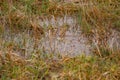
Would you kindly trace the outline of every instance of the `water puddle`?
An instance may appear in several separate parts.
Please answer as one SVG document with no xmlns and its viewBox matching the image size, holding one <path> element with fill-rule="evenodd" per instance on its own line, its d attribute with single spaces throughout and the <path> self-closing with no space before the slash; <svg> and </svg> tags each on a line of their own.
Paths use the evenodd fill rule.
<svg viewBox="0 0 120 80">
<path fill-rule="evenodd" d="M 56 33 L 53 35 L 50 34 L 56 30 L 47 30 L 45 33 L 45 37 L 43 37 L 40 41 L 39 39 L 37 43 L 39 51 L 40 50 L 44 50 L 45 53 L 60 53 L 60 54 L 73 56 L 78 55 L 83 53 L 85 54 L 89 54 L 93 52 L 91 52 L 92 46 L 93 45 L 88 44 L 88 40 L 89 41 L 86 37 L 81 34 L 82 33 L 79 24 L 78 26 L 78 22 L 75 16 L 71 16 L 57 17 L 57 18 L 53 16 L 51 18 L 47 18 L 41 19 L 38 20 L 39 25 L 44 27 L 45 28 L 52 26 L 52 29 L 57 29 Z M 34 38 L 30 37 L 29 34 L 23 33 L 25 32 L 18 34 L 12 34 L 9 32 L 4 32 L 6 33 L 2 36 L 4 37 L 3 41 L 0 45 L 0 49 L 5 48 L 5 45 L 8 45 L 8 43 L 12 43 L 13 45 L 18 47 L 14 47 L 14 52 L 15 50 L 17 54 L 19 52 L 20 54 L 27 53 L 27 55 L 29 55 L 34 52 L 35 52 L 34 46 L 35 42 Z M 107 42 L 108 42 L 109 47 L 113 48 L 114 46 L 118 46 L 116 47 L 120 48 L 120 41 L 119 32 L 113 30 L 113 32 L 110 36 Z M 69 28 L 66 30 L 65 30 L 63 25 L 67 25 Z M 60 34 L 63 34 L 63 37 L 60 36 Z M 63 29 L 63 32 L 60 31 Z"/>
<path fill-rule="evenodd" d="M 53 16 L 52 18 L 48 20 L 48 19 L 43 20 L 45 21 L 38 21 L 41 23 L 38 23 L 42 26 L 46 25 L 47 26 L 51 25 L 52 26 L 56 28 L 56 27 L 58 28 L 63 27 L 61 26 L 65 24 L 69 25 L 69 29 L 65 32 L 65 36 L 64 37 L 62 40 L 60 39 L 59 34 L 59 30 L 57 34 L 58 34 L 58 35 L 54 35 L 56 36 L 52 37 L 52 40 L 51 38 L 48 31 L 48 34 L 47 32 L 46 38 L 43 39 L 42 47 L 43 46 L 45 50 L 45 51 L 53 53 L 58 53 L 68 55 L 73 55 L 71 56 L 81 54 L 81 53 L 88 54 L 92 53 L 91 51 L 92 47 L 89 43 L 88 45 L 88 39 L 81 34 L 80 25 L 79 27 L 78 22 L 76 18 L 77 17 L 68 16 L 64 16 L 64 18 L 59 18 L 61 17 L 56 18 Z M 120 47 L 120 46 L 117 45 L 120 45 L 118 38 L 118 32 L 114 30 L 113 29 L 112 33 L 108 39 L 107 43 L 109 46 L 109 47 L 113 48 L 115 46 Z"/>
</svg>

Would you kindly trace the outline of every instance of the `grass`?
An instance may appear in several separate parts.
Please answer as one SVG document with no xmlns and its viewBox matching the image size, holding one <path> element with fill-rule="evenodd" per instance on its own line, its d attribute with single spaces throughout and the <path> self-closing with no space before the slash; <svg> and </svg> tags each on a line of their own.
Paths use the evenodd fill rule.
<svg viewBox="0 0 120 80">
<path fill-rule="evenodd" d="M 41 57 L 35 56 L 30 60 L 25 60 L 21 58 L 18 61 L 18 58 L 14 58 L 14 60 L 12 56 L 14 55 L 9 55 L 9 57 L 6 53 L 6 56 L 4 58 L 4 62 L 5 63 L 1 64 L 0 72 L 1 80 L 7 80 L 11 79 L 24 80 L 57 80 L 55 79 L 62 80 L 82 80 L 97 80 L 95 79 L 104 80 L 119 80 L 120 78 L 119 73 L 120 75 L 120 64 L 117 63 L 120 62 L 120 58 L 119 54 L 116 53 L 108 56 L 104 58 L 101 58 L 97 56 L 88 56 L 82 55 L 72 58 L 66 56 L 62 58 L 58 59 L 60 60 L 55 60 L 51 57 L 45 59 L 39 58 Z M 10 54 L 9 52 L 8 54 Z"/>
<path fill-rule="evenodd" d="M 108 40 L 110 35 L 112 35 L 112 30 L 120 31 L 120 9 L 119 4 L 120 6 L 120 1 L 118 0 L 93 0 L 86 2 L 75 4 L 77 3 L 66 3 L 57 1 L 51 2 L 47 0 L 41 0 L 43 1 L 35 0 L 19 0 L 17 1 L 13 0 L 7 1 L 9 0 L 1 0 L 0 3 L 0 80 L 120 80 L 120 63 L 119 65 L 120 59 L 120 50 L 118 46 L 116 47 L 117 46 L 111 48 L 109 47 L 106 40 Z M 63 17 L 67 15 L 70 16 L 75 16 L 78 24 L 76 24 L 81 26 L 80 29 L 81 29 L 84 36 L 88 38 L 89 42 L 89 44 L 93 45 L 93 50 L 90 55 L 85 55 L 83 54 L 72 57 L 59 54 L 55 54 L 54 51 L 50 52 L 45 50 L 41 43 L 45 42 L 44 41 L 44 37 L 50 32 L 56 32 L 56 27 L 49 25 L 44 24 L 42 27 L 39 23 L 39 18 L 43 21 L 47 20 L 44 18 L 51 19 L 54 15 L 54 19 L 57 19 L 57 17 Z M 66 31 L 65 25 L 67 25 L 66 22 L 64 26 L 63 24 L 63 31 L 60 31 L 63 36 Z M 79 30 L 79 27 L 75 27 L 75 31 Z M 51 41 L 53 36 L 49 36 Z"/>
</svg>

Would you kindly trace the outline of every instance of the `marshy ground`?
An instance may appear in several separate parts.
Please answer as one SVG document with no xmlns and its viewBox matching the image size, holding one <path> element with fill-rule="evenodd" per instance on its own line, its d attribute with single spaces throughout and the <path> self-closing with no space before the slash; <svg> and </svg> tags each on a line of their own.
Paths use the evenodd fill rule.
<svg viewBox="0 0 120 80">
<path fill-rule="evenodd" d="M 11 0 L 1 0 L 0 3 L 0 80 L 120 80 L 120 40 L 120 0 L 107 0 L 103 1 L 99 0 L 89 0 L 91 1 L 83 0 L 78 1 L 70 0 L 61 1 L 53 0 L 55 1 L 41 0 L 42 1 L 36 0 L 17 0 L 19 1 Z"/>
</svg>

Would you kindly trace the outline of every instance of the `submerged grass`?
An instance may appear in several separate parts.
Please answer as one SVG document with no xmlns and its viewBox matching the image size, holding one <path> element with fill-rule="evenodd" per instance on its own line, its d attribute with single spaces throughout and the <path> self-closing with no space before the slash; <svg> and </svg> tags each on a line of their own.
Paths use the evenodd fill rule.
<svg viewBox="0 0 120 80">
<path fill-rule="evenodd" d="M 67 3 L 56 1 L 50 2 L 47 0 L 17 0 L 19 1 L 13 0 L 0 0 L 0 79 L 3 80 L 58 80 L 112 80 L 120 80 L 120 51 L 118 47 L 116 48 L 110 49 L 106 43 L 107 38 L 111 33 L 111 29 L 115 30 L 120 31 L 120 1 L 118 0 L 95 0 L 80 2 L 76 4 L 77 3 Z M 44 20 L 44 17 L 51 18 L 51 16 L 55 17 L 60 16 L 61 17 L 65 15 L 73 15 L 77 16 L 77 20 L 79 24 L 81 27 L 83 33 L 91 42 L 94 38 L 97 43 L 93 52 L 93 55 L 79 55 L 75 57 L 71 57 L 59 55 L 53 56 L 56 55 L 51 53 L 49 54 L 45 54 L 48 52 L 44 51 L 44 47 L 39 47 L 39 41 L 43 38 L 41 37 L 45 36 L 46 31 L 50 31 L 49 26 L 47 30 L 45 26 L 40 26 L 38 22 L 39 18 L 43 20 Z M 53 31 L 55 30 L 50 30 Z M 18 34 L 17 36 L 15 35 Z"/>
</svg>

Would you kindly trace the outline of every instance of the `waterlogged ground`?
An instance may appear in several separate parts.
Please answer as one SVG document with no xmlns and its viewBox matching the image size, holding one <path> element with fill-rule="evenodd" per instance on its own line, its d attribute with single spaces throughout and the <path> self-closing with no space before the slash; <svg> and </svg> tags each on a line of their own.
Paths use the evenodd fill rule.
<svg viewBox="0 0 120 80">
<path fill-rule="evenodd" d="M 81 26 L 79 26 L 77 18 L 75 16 L 71 16 L 57 17 L 57 18 L 53 16 L 50 18 L 45 17 L 43 18 L 39 18 L 37 22 L 39 25 L 46 29 L 46 28 L 50 27 L 51 28 L 45 31 L 45 35 L 44 37 L 43 35 L 41 39 L 36 39 L 32 36 L 29 34 L 32 32 L 25 30 L 27 31 L 17 33 L 11 32 L 12 31 L 5 29 L 7 30 L 3 33 L 2 34 L 0 40 L 0 49 L 5 51 L 2 52 L 8 51 L 9 49 L 16 53 L 17 53 L 25 57 L 29 56 L 30 54 L 38 52 L 46 53 L 50 53 L 59 54 L 57 53 L 64 55 L 68 55 L 73 56 L 81 54 L 91 54 L 92 52 L 93 46 L 96 47 L 97 47 L 97 43 L 98 45 L 96 38 L 91 39 L 93 40 L 92 44 L 89 43 L 89 39 L 84 36 L 83 35 L 81 30 Z M 111 48 L 115 47 L 120 48 L 119 35 L 119 33 L 117 31 L 113 30 L 111 35 L 109 37 L 107 41 L 108 46 Z M 68 29 L 64 29 L 67 24 Z M 60 35 L 63 34 L 62 36 Z M 63 33 L 62 31 L 63 29 Z M 40 36 L 42 35 L 38 35 Z"/>
<path fill-rule="evenodd" d="M 58 29 L 62 27 L 63 28 L 64 28 L 64 24 L 66 24 L 70 27 L 69 28 L 66 32 L 63 33 L 65 34 L 61 39 L 60 35 L 60 31 L 59 31 L 55 34 L 58 34 L 52 37 L 49 35 L 50 33 L 49 31 L 47 35 L 46 36 L 46 37 L 43 42 L 43 45 L 46 51 L 51 52 L 60 53 L 68 55 L 74 55 L 82 53 L 89 54 L 90 52 L 90 46 L 91 45 L 87 44 L 87 39 L 81 35 L 80 27 L 79 26 L 77 21 L 75 17 L 65 16 L 62 18 L 59 17 L 55 19 L 54 16 L 52 18 L 48 20 L 49 19 L 44 19 L 46 20 L 42 22 L 41 20 L 40 22 L 41 26 L 46 25 L 48 26 L 51 25 L 54 27 L 58 27 Z M 61 30 L 62 32 L 62 29 Z"/>
</svg>

